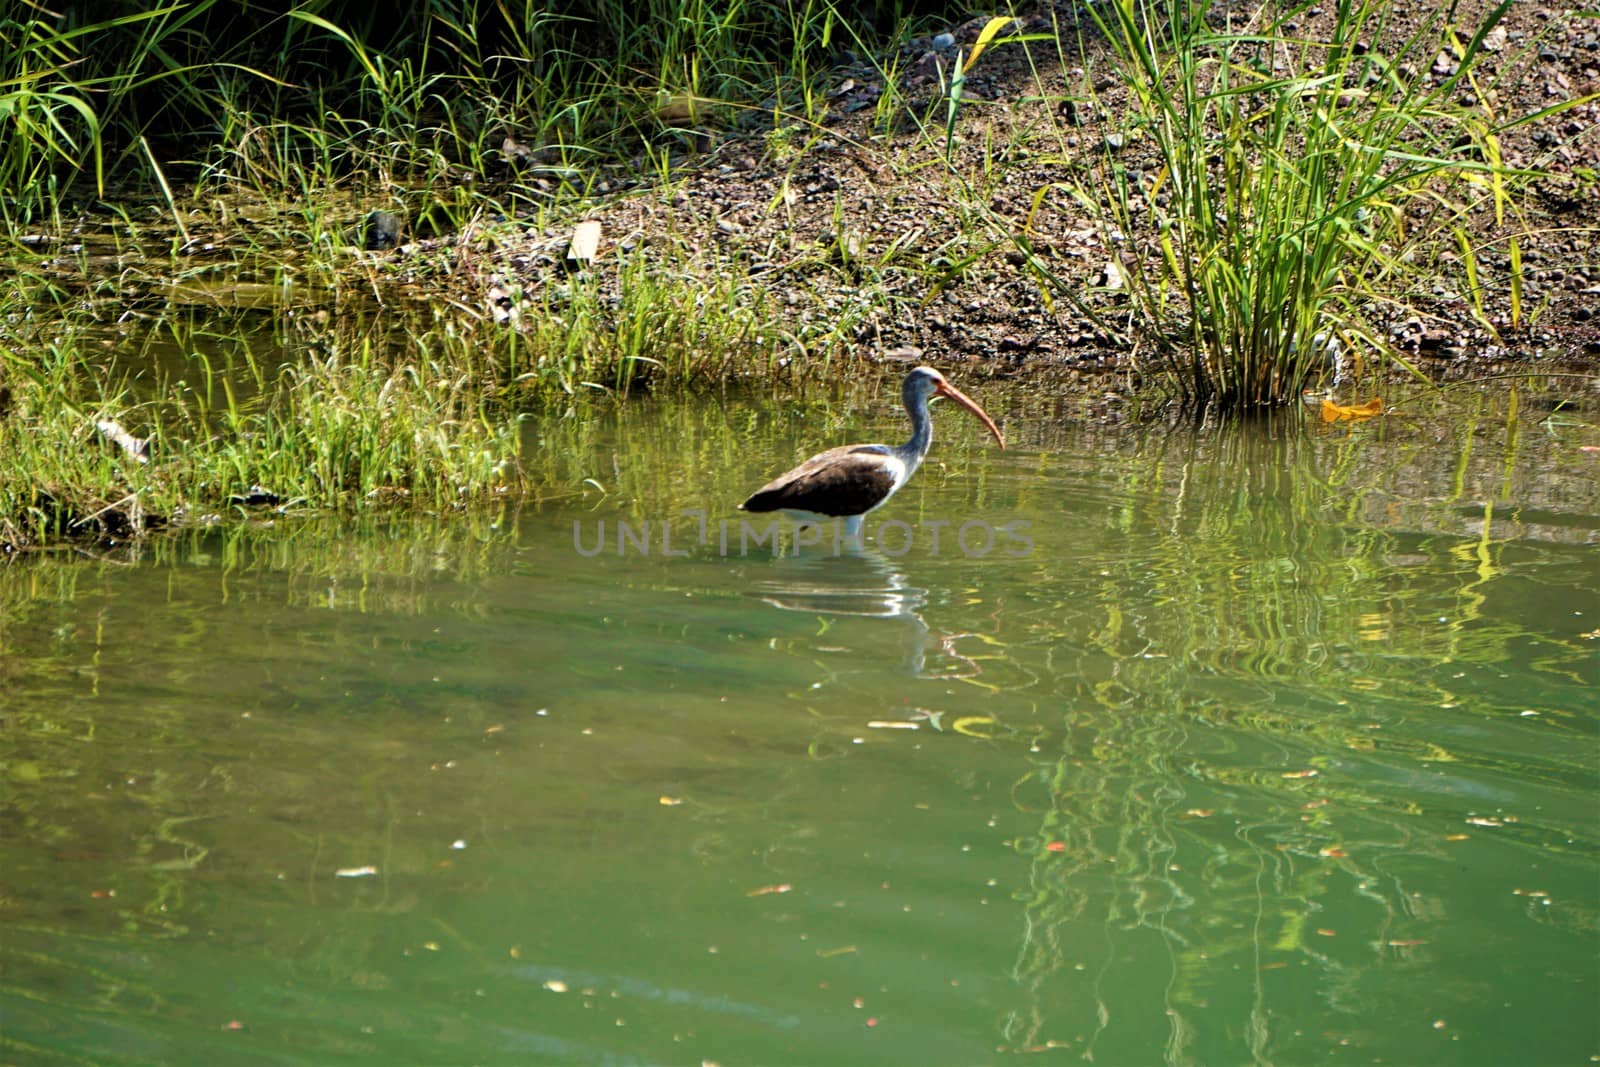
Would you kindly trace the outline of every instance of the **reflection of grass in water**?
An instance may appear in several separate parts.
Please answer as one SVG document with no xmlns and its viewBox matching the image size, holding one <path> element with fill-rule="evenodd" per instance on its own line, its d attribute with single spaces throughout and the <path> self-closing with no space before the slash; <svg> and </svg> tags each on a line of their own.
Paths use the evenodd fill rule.
<svg viewBox="0 0 1600 1067">
<path fill-rule="evenodd" d="M 1141 716 L 1083 716 L 1082 729 L 1093 732 L 1092 758 L 1069 754 L 1038 764 L 1022 792 L 1045 804 L 1038 837 L 1024 848 L 1034 855 L 1025 910 L 1027 927 L 1013 974 L 1029 994 L 1004 1027 L 1007 1044 L 1023 1048 L 1077 1034 L 1087 1055 L 1113 1024 L 1148 1018 L 1155 1007 L 1133 991 L 1161 989 L 1159 1009 L 1170 1025 L 1167 1059 L 1188 1063 L 1206 1030 L 1241 1033 L 1257 1058 L 1270 1052 L 1264 975 L 1287 960 L 1304 957 L 1320 968 L 1319 980 L 1355 991 L 1363 964 L 1337 961 L 1317 949 L 1313 914 L 1324 909 L 1335 878 L 1354 879 L 1378 912 L 1367 931 L 1339 930 L 1343 943 L 1380 941 L 1405 911 L 1399 886 L 1353 857 L 1420 847 L 1401 814 L 1357 816 L 1391 832 L 1354 842 L 1343 835 L 1354 811 L 1375 806 L 1357 786 L 1320 779 L 1285 778 L 1281 772 L 1220 773 L 1196 759 L 1178 756 L 1206 724 L 1191 713 L 1169 711 Z M 1315 816 L 1319 806 L 1334 803 L 1341 815 L 1337 822 Z M 1281 731 L 1277 740 L 1309 749 L 1294 731 Z M 1104 936 L 1084 940 L 1094 927 Z"/>
<path fill-rule="evenodd" d="M 1153 1056 L 1153 1033 L 1165 1029 L 1168 1062 L 1204 1062 L 1220 1054 L 1266 1060 L 1298 1042 L 1285 1023 L 1300 996 L 1322 997 L 1336 1013 L 1379 1010 L 1384 964 L 1416 939 L 1431 899 L 1397 874 L 1419 861 L 1449 862 L 1441 820 L 1473 811 L 1473 796 L 1421 791 L 1424 775 L 1450 774 L 1449 782 L 1493 782 L 1496 774 L 1577 799 L 1589 788 L 1582 754 L 1546 754 L 1542 762 L 1472 748 L 1469 734 L 1431 735 L 1431 720 L 1515 715 L 1456 690 L 1449 679 L 1470 668 L 1541 672 L 1566 700 L 1585 663 L 1575 642 L 1524 630 L 1516 617 L 1490 604 L 1515 542 L 1399 531 L 1341 517 L 1352 491 L 1339 485 L 1362 460 L 1355 439 L 1327 476 L 1326 449 L 1299 435 L 1165 436 L 1124 467 L 1108 518 L 1120 540 L 1082 566 L 1076 580 L 1045 572 L 1038 588 L 1076 588 L 1065 626 L 1046 612 L 1023 623 L 1057 666 L 1057 693 L 1068 702 L 1058 752 L 1039 756 L 1014 791 L 1020 807 L 1039 814 L 1039 831 L 1017 847 L 1032 859 L 1014 976 L 1022 993 L 1002 1029 L 1010 1049 L 1065 1047 L 1103 1057 Z M 1497 838 L 1554 855 L 1593 837 L 1565 812 L 1531 813 Z M 1406 549 L 1428 564 L 1398 569 L 1388 560 Z M 1075 670 L 1064 675 L 1075 634 L 1081 646 Z"/>
</svg>

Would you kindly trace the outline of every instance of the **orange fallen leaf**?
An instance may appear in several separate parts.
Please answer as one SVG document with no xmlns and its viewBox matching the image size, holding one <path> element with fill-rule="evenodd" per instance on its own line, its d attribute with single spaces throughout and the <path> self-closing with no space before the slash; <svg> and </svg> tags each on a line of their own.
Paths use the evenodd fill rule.
<svg viewBox="0 0 1600 1067">
<path fill-rule="evenodd" d="M 1330 400 L 1324 399 L 1321 409 L 1321 419 L 1326 423 L 1344 420 L 1352 420 L 1369 418 L 1381 414 L 1384 409 L 1383 402 L 1377 397 L 1364 404 L 1347 406 L 1335 404 Z"/>
<path fill-rule="evenodd" d="M 1064 852 L 1067 846 L 1064 842 L 1058 841 L 1051 841 L 1045 846 L 1048 851 L 1055 852 Z"/>
</svg>

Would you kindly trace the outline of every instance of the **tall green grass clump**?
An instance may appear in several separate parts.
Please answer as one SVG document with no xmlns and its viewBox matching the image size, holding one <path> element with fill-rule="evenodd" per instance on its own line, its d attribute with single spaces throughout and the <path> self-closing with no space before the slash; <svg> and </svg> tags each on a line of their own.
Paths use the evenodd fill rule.
<svg viewBox="0 0 1600 1067">
<path fill-rule="evenodd" d="M 70 338 L 25 355 L 0 345 L 0 540 L 0 547 L 23 547 L 65 539 L 136 536 L 153 527 L 226 515 L 244 516 L 259 508 L 351 514 L 406 505 L 438 513 L 517 496 L 524 487 L 518 418 L 494 400 L 494 383 L 474 368 L 433 358 L 420 348 L 402 357 L 382 356 L 367 342 L 338 346 L 274 368 L 250 363 L 244 377 L 263 386 L 257 395 L 242 396 L 226 376 L 218 389 L 165 380 L 139 400 L 128 381 L 87 355 L 85 346 Z M 213 377 L 196 354 L 189 368 L 198 382 Z"/>
<path fill-rule="evenodd" d="M 1264 5 L 1238 25 L 1230 7 L 1205 0 L 1112 0 L 1087 8 L 1110 43 L 1116 66 L 1128 87 L 1131 130 L 1121 153 L 1109 147 L 1080 198 L 1108 234 L 1132 242 L 1137 251 L 1123 266 L 1140 366 L 1188 406 L 1246 410 L 1290 402 L 1328 366 L 1379 349 L 1378 330 L 1367 317 L 1409 268 L 1397 251 L 1406 243 L 1406 209 L 1419 197 L 1439 201 L 1449 179 L 1492 169 L 1483 145 L 1497 134 L 1476 102 L 1472 75 L 1486 37 L 1511 5 L 1503 0 L 1463 37 L 1438 8 L 1408 31 L 1392 15 L 1401 7 L 1376 0 L 1330 0 L 1325 11 L 1304 4 Z M 1142 173 L 1120 159 L 1152 146 L 1158 166 Z M 1319 30 L 1312 40 L 1297 20 Z"/>
</svg>

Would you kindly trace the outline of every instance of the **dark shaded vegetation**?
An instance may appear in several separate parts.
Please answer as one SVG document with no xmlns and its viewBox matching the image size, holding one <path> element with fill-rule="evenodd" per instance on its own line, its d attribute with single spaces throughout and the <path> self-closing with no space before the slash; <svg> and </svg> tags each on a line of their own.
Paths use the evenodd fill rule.
<svg viewBox="0 0 1600 1067">
<path fill-rule="evenodd" d="M 413 155 L 437 152 L 456 165 L 478 168 L 492 152 L 499 162 L 526 160 L 528 153 L 593 153 L 624 137 L 660 130 L 660 95 L 752 103 L 776 82 L 825 68 L 832 48 L 868 42 L 944 5 L 856 4 L 839 8 L 822 0 L 702 5 L 674 1 L 509 4 L 472 0 L 386 7 L 347 3 L 247 3 L 242 0 L 43 4 L 27 0 L 0 27 L 0 105 L 9 121 L 0 127 L 0 163 L 11 210 L 34 215 L 68 190 L 78 176 L 105 171 L 124 197 L 137 184 L 152 192 L 158 177 L 188 182 L 206 177 L 249 151 L 244 142 L 266 138 L 313 165 L 328 146 L 312 130 L 325 131 L 344 175 L 397 148 L 387 142 L 400 137 Z"/>
</svg>

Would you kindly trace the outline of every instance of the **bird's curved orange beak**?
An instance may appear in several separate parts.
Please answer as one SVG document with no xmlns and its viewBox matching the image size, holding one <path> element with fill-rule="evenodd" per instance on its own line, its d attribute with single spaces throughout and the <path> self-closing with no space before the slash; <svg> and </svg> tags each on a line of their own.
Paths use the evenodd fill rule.
<svg viewBox="0 0 1600 1067">
<path fill-rule="evenodd" d="M 1001 432 L 991 417 L 974 401 L 952 385 L 946 380 L 940 380 L 935 387 L 936 395 L 947 397 L 977 417 L 986 427 L 995 439 L 1001 450 L 1005 450 L 1005 441 Z"/>
</svg>

